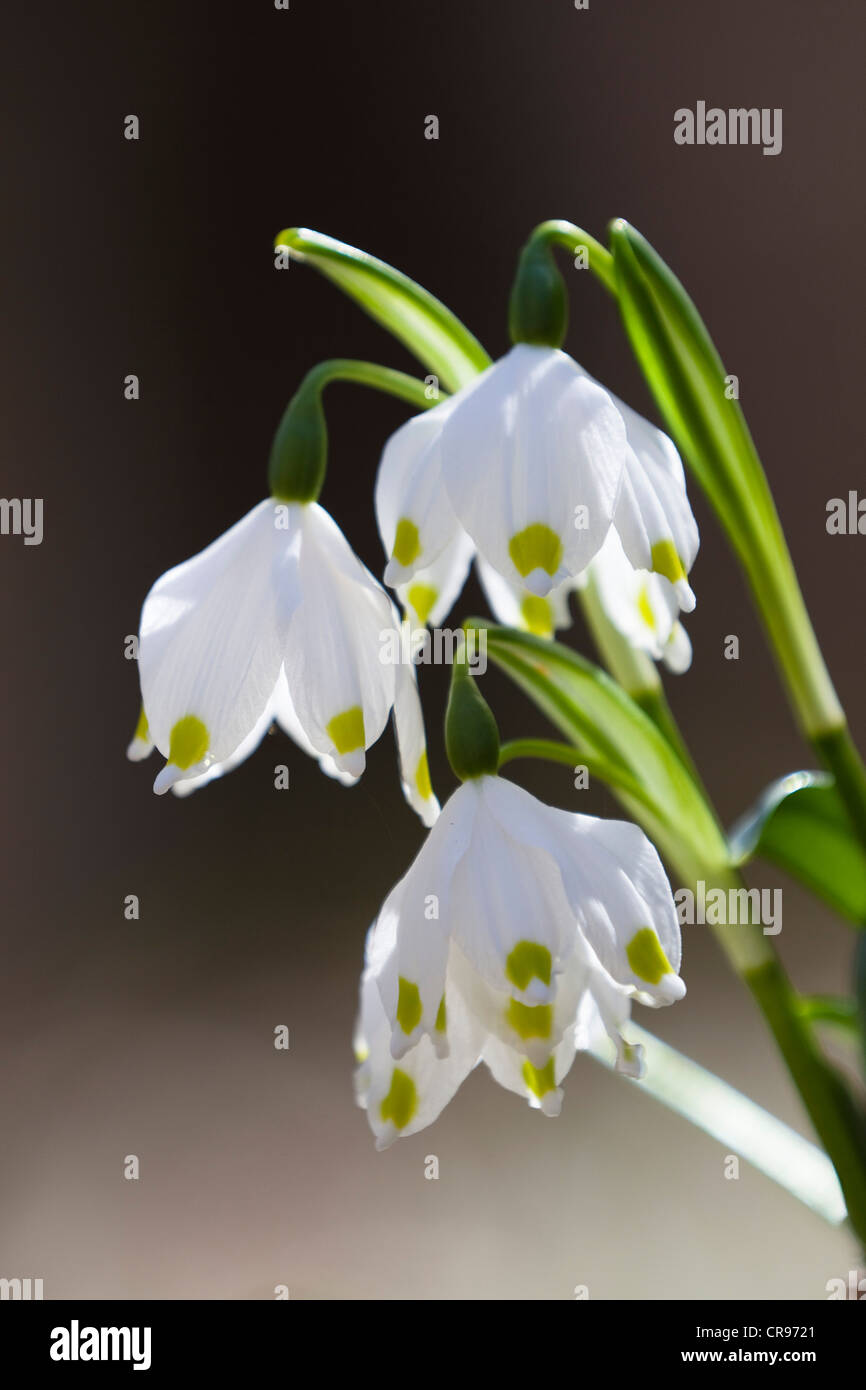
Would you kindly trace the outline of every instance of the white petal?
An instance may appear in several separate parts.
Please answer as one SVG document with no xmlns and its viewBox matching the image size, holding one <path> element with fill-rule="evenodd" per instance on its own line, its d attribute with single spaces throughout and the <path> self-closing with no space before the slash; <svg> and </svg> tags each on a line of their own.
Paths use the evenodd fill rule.
<svg viewBox="0 0 866 1390">
<path fill-rule="evenodd" d="M 442 429 L 454 403 L 450 399 L 428 411 L 411 419 L 388 440 L 380 463 L 375 490 L 375 506 L 379 530 L 388 560 L 385 578 L 390 586 L 407 583 L 419 569 L 427 569 L 454 539 L 460 529 L 441 481 L 439 448 Z"/>
<path fill-rule="evenodd" d="M 694 562 L 699 546 L 698 528 L 688 500 L 682 464 L 676 449 L 669 437 L 614 397 L 626 427 L 629 444 L 626 460 L 626 476 L 616 510 L 615 525 L 631 563 L 638 569 L 654 570 L 664 577 L 662 583 L 671 583 L 681 610 L 690 611 L 695 607 L 694 595 L 686 578 Z"/>
<path fill-rule="evenodd" d="M 493 988 L 474 968 L 456 944 L 452 943 L 447 977 L 460 992 L 467 1007 L 486 1033 L 495 1037 L 515 1054 L 521 1065 L 528 1060 L 537 1070 L 543 1070 L 566 1034 L 574 1029 L 579 1004 L 591 972 L 587 951 L 582 947 L 570 957 L 562 973 L 556 980 L 556 992 L 552 1003 L 528 1005 L 518 998 L 516 990 L 504 991 Z"/>
<path fill-rule="evenodd" d="M 254 752 L 272 724 L 274 715 L 274 702 L 272 698 L 256 725 L 229 757 L 224 760 L 210 764 L 204 772 L 196 776 L 182 776 L 171 782 L 171 790 L 175 796 L 184 797 L 208 783 L 220 778 L 238 766 Z"/>
<path fill-rule="evenodd" d="M 647 652 L 655 661 L 661 658 L 675 623 L 678 607 L 672 586 L 666 581 L 646 570 L 635 570 L 626 555 L 616 530 L 612 530 L 589 568 L 597 587 L 599 600 L 609 620 L 634 648 Z"/>
<path fill-rule="evenodd" d="M 568 606 L 568 595 L 577 585 L 577 580 L 569 580 L 556 587 L 545 597 L 538 597 L 519 585 L 505 579 L 478 555 L 476 562 L 478 576 L 492 612 L 500 623 L 542 636 L 552 637 L 555 630 L 570 626 L 572 621 Z"/>
<path fill-rule="evenodd" d="M 394 701 L 395 669 L 392 661 L 381 659 L 389 640 L 399 638 L 390 599 L 357 558 L 334 520 L 317 503 L 304 508 L 298 572 L 303 596 L 292 618 L 285 651 L 285 668 L 291 700 L 300 726 L 317 753 L 331 756 L 341 770 L 356 777 L 364 770 L 364 753 L 381 735 Z"/>
<path fill-rule="evenodd" d="M 136 762 L 146 759 L 153 750 L 154 744 L 150 734 L 148 723 L 143 707 L 142 707 L 133 737 L 127 747 L 126 756 L 131 761 Z"/>
<path fill-rule="evenodd" d="M 417 683 L 414 663 L 401 661 L 396 669 L 394 717 L 398 756 L 401 772 L 401 780 L 404 796 L 429 829 L 439 816 L 440 807 L 431 787 L 422 709 Z"/>
<path fill-rule="evenodd" d="M 257 724 L 274 690 L 289 622 L 300 595 L 297 582 L 297 527 L 279 528 L 277 506 L 271 499 L 262 502 L 205 551 L 163 575 L 150 591 L 142 611 L 139 656 L 142 695 L 153 741 L 170 762 L 158 780 L 160 791 L 186 773 L 193 775 L 230 756 Z"/>
<path fill-rule="evenodd" d="M 338 781 L 345 786 L 355 785 L 357 778 L 339 767 L 330 755 L 320 755 L 309 740 L 297 717 L 290 695 L 284 671 L 281 671 L 274 698 L 273 715 L 280 726 L 299 747 L 306 754 L 317 759 L 320 769 L 328 776 Z"/>
<path fill-rule="evenodd" d="M 543 807 L 551 831 L 551 847 L 558 860 L 566 892 L 583 936 L 615 983 L 628 986 L 644 1000 L 656 1004 L 671 1003 L 685 995 L 685 987 L 678 975 L 681 958 L 681 940 L 678 919 L 670 885 L 656 850 L 640 828 L 628 822 L 599 819 Z"/>
<path fill-rule="evenodd" d="M 626 446 L 624 422 L 607 393 L 562 352 L 520 344 L 454 399 L 441 436 L 442 475 L 455 513 L 485 559 L 504 577 L 543 597 L 559 583 L 583 569 L 600 546 L 609 527 L 622 480 Z"/>
<path fill-rule="evenodd" d="M 398 1058 L 424 1034 L 429 1035 L 441 1056 L 447 1053 L 449 1042 L 448 1031 L 436 1026 L 444 990 L 455 870 L 469 842 L 479 802 L 473 785 L 467 782 L 451 796 L 411 866 L 384 903 L 368 942 L 368 964 L 378 983 L 385 1011 L 392 1025 L 392 1055 Z"/>
<path fill-rule="evenodd" d="M 476 781 L 479 802 L 467 851 L 456 868 L 447 922 L 454 940 L 478 973 L 497 991 L 511 993 L 527 1006 L 551 1003 L 556 996 L 557 979 L 573 949 L 575 935 L 573 914 L 566 898 L 557 864 L 548 852 L 507 831 L 497 813 L 498 792 L 503 780 L 484 776 Z"/>
<path fill-rule="evenodd" d="M 415 623 L 437 628 L 451 609 L 464 585 L 474 552 L 474 544 L 461 527 L 430 565 L 417 569 L 410 581 L 398 584 L 396 591 L 406 615 Z"/>
<path fill-rule="evenodd" d="M 448 1057 L 437 1057 L 429 1037 L 425 1036 L 396 1062 L 390 1052 L 390 1027 L 375 980 L 368 969 L 363 976 L 361 990 L 361 1015 L 356 1035 L 356 1053 L 359 1063 L 355 1076 L 356 1099 L 365 1110 L 379 1150 L 386 1148 L 398 1138 L 409 1136 L 425 1128 L 435 1120 L 477 1062 L 482 1041 L 455 992 L 453 1001 L 449 990 L 446 1005 L 451 1048 Z"/>
<path fill-rule="evenodd" d="M 605 1034 L 615 1045 L 617 1057 L 615 1070 L 636 1080 L 644 1075 L 643 1048 L 639 1045 L 630 1044 L 623 1038 L 621 1029 L 629 1021 L 631 996 L 626 988 L 616 984 L 602 968 L 598 967 L 589 971 L 586 989 L 580 1002 L 574 1036 L 576 1049 L 584 1050 L 594 1045 Z"/>
<path fill-rule="evenodd" d="M 571 1067 L 576 1051 L 573 1028 L 564 1036 L 544 1066 L 538 1068 L 496 1036 L 489 1036 L 485 1041 L 482 1058 L 496 1081 L 505 1088 L 526 1098 L 533 1109 L 540 1109 L 547 1117 L 557 1117 L 562 1109 L 563 1093 L 560 1084 Z"/>
<path fill-rule="evenodd" d="M 662 652 L 662 659 L 669 670 L 676 674 L 681 674 L 690 668 L 692 660 L 692 645 L 688 635 L 681 623 L 676 623 Z"/>
</svg>

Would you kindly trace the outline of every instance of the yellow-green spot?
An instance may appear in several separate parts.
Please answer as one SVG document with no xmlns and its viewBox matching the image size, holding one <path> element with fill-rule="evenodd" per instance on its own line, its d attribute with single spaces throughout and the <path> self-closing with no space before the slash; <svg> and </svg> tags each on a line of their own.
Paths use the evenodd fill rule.
<svg viewBox="0 0 866 1390">
<path fill-rule="evenodd" d="M 512 998 L 505 1013 L 506 1020 L 522 1039 L 550 1037 L 552 1021 L 552 1009 L 551 1005 L 528 1006 Z"/>
<path fill-rule="evenodd" d="M 134 740 L 149 741 L 149 727 L 147 718 L 142 705 L 136 726 L 134 736 Z"/>
<path fill-rule="evenodd" d="M 380 1112 L 383 1122 L 391 1121 L 398 1130 L 402 1130 L 409 1122 L 417 1109 L 418 1101 L 417 1091 L 414 1082 L 410 1076 L 398 1067 L 393 1069 L 390 1090 L 381 1103 Z"/>
<path fill-rule="evenodd" d="M 652 547 L 651 557 L 653 571 L 662 575 L 674 583 L 686 578 L 686 572 L 672 540 L 666 539 L 655 543 Z"/>
<path fill-rule="evenodd" d="M 405 567 L 410 566 L 420 553 L 420 544 L 418 528 L 412 521 L 406 518 L 402 518 L 398 521 L 392 552 L 392 557 Z"/>
<path fill-rule="evenodd" d="M 524 578 L 538 568 L 552 576 L 558 569 L 561 562 L 563 549 L 561 539 L 550 527 L 543 523 L 535 523 L 513 536 L 509 544 L 509 554 L 519 574 Z"/>
<path fill-rule="evenodd" d="M 397 1021 L 405 1034 L 410 1035 L 420 1022 L 422 1015 L 422 1005 L 417 984 L 410 982 L 400 975 L 399 982 L 397 1011 L 396 1013 Z"/>
<path fill-rule="evenodd" d="M 175 723 L 171 731 L 168 762 L 184 770 L 200 762 L 208 752 L 210 737 L 207 727 L 197 716 L 187 715 Z"/>
<path fill-rule="evenodd" d="M 445 1033 L 447 1026 L 447 1018 L 445 996 L 443 993 L 437 1013 L 435 1023 L 435 1030 L 441 1033 Z"/>
<path fill-rule="evenodd" d="M 520 607 L 521 616 L 529 632 L 539 636 L 548 637 L 552 635 L 554 627 L 552 609 L 548 599 L 534 595 L 528 594 L 523 597 Z"/>
<path fill-rule="evenodd" d="M 432 795 L 432 785 L 430 777 L 427 754 L 425 750 L 420 757 L 415 774 L 415 780 L 417 789 L 422 800 L 428 800 Z"/>
<path fill-rule="evenodd" d="M 524 1062 L 522 1072 L 525 1083 L 528 1089 L 539 1099 L 549 1092 L 556 1089 L 556 1084 L 554 1068 L 554 1060 L 552 1056 L 542 1069 L 535 1068 L 528 1060 Z"/>
<path fill-rule="evenodd" d="M 407 592 L 407 598 L 409 605 L 413 608 L 419 622 L 425 625 L 438 596 L 438 590 L 431 585 L 419 582 L 411 585 Z"/>
<path fill-rule="evenodd" d="M 363 711 L 360 706 L 355 706 L 333 717 L 326 727 L 326 731 L 331 739 L 338 754 L 345 754 L 365 746 L 365 733 Z"/>
<path fill-rule="evenodd" d="M 649 594 L 648 587 L 645 583 L 641 588 L 638 599 L 638 608 L 641 616 L 646 624 L 654 631 L 656 626 L 655 618 L 651 604 Z"/>
<path fill-rule="evenodd" d="M 640 979 L 654 985 L 658 983 L 665 975 L 673 973 L 672 968 L 664 953 L 657 935 L 651 928 L 646 927 L 639 930 L 628 944 L 626 953 L 629 964 L 634 974 Z"/>
<path fill-rule="evenodd" d="M 549 949 L 540 943 L 524 940 L 516 945 L 507 957 L 506 964 L 506 976 L 521 991 L 525 990 L 532 978 L 536 977 L 546 985 L 550 985 L 552 966 L 552 957 Z"/>
</svg>

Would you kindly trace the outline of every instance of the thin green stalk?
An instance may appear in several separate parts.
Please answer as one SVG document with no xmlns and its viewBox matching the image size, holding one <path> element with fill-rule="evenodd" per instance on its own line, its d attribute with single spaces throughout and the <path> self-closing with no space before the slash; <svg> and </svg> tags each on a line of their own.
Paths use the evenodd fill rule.
<svg viewBox="0 0 866 1390">
<path fill-rule="evenodd" d="M 436 389 L 431 395 L 431 388 L 422 380 L 400 371 L 362 360 L 335 358 L 319 363 L 306 374 L 299 388 L 299 392 L 308 389 L 320 392 L 333 381 L 349 382 L 369 387 L 402 400 L 419 410 L 427 410 L 447 398 L 447 394 Z"/>
<path fill-rule="evenodd" d="M 574 746 L 556 741 L 533 738 L 510 740 L 501 746 L 499 758 L 500 768 L 509 762 L 521 758 L 534 758 L 558 763 L 573 768 L 584 766 L 591 777 L 595 777 L 641 803 L 650 812 L 655 814 L 655 807 L 636 780 L 625 771 L 606 759 L 591 756 Z"/>
</svg>

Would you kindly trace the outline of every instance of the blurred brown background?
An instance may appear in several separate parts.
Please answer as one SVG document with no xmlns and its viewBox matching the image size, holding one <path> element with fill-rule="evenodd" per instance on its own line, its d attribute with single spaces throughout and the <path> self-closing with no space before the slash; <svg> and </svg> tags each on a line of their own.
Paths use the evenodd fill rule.
<svg viewBox="0 0 866 1390">
<path fill-rule="evenodd" d="M 4 357 L 1 385 L 2 495 L 45 498 L 45 543 L 0 537 L 3 956 L 0 974 L 0 1275 L 44 1277 L 46 1296 L 269 1297 L 280 1283 L 295 1297 L 569 1298 L 580 1283 L 595 1297 L 817 1297 L 854 1263 L 856 1247 L 744 1164 L 739 1183 L 723 1180 L 724 1150 L 584 1058 L 571 1070 L 562 1119 L 552 1124 L 477 1072 L 433 1129 L 378 1156 L 352 1096 L 350 1042 L 364 929 L 420 844 L 421 829 L 399 794 L 390 732 L 373 751 L 362 784 L 349 793 L 329 782 L 279 735 L 230 778 L 182 803 L 150 793 L 157 762 L 134 768 L 122 756 L 137 713 L 137 675 L 122 653 L 152 579 L 211 540 L 263 495 L 270 437 L 300 375 L 323 356 L 364 356 L 413 369 L 402 350 L 311 270 L 273 271 L 270 240 L 283 225 L 306 224 L 379 254 L 441 294 L 496 355 L 506 348 L 505 305 L 518 247 L 538 220 L 567 216 L 599 235 L 609 217 L 625 215 L 653 241 L 694 294 L 739 385 L 838 688 L 862 743 L 862 538 L 826 536 L 825 503 L 862 480 L 863 266 L 854 246 L 863 220 L 863 8 L 853 0 L 730 0 L 723 8 L 684 0 L 595 0 L 581 13 L 567 0 L 441 0 L 437 6 L 292 0 L 291 6 L 151 3 L 146 6 L 44 3 L 6 19 L 2 61 Z M 813 761 L 798 739 L 738 573 L 701 496 L 693 496 L 702 530 L 692 672 L 670 683 L 672 702 L 727 823 L 776 775 Z M 642 1021 L 800 1128 L 803 1114 L 761 1023 L 701 927 L 685 936 L 686 1001 Z M 324 498 L 367 563 L 382 570 L 370 492 L 383 439 L 406 416 L 399 404 L 339 385 L 330 392 L 331 468 Z M 652 411 L 612 305 L 589 277 L 573 276 L 569 349 L 598 377 L 647 414 Z M 846 988 L 852 935 L 787 883 L 781 948 L 795 976 L 817 990 Z M 784 149 L 676 147 L 673 111 L 697 103 L 784 108 Z M 444 673 L 428 670 L 424 685 L 434 784 L 451 788 L 439 734 Z M 507 736 L 542 727 L 527 705 L 495 673 L 487 690 Z M 559 805 L 575 805 L 568 771 L 519 765 L 515 776 Z M 602 790 L 580 795 L 580 810 L 616 810 Z M 274 791 L 273 764 L 291 764 L 292 790 Z M 740 662 L 721 659 L 725 634 L 740 634 Z M 123 377 L 140 375 L 141 401 L 124 401 Z M 273 1028 L 290 1026 L 291 1052 L 274 1052 Z M 141 1181 L 123 1180 L 124 1155 L 140 1156 Z M 123 920 L 126 894 L 140 895 L 141 921 Z M 424 1156 L 440 1157 L 440 1181 L 424 1181 Z M 439 115 L 440 141 L 424 140 L 425 115 Z M 122 138 L 128 113 L 142 122 L 137 144 Z M 473 588 L 454 617 L 481 606 Z"/>
</svg>

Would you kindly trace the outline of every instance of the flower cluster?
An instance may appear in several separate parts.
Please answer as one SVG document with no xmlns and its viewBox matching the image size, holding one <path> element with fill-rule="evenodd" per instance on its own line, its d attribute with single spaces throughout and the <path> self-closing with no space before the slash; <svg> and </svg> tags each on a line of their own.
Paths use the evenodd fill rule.
<svg viewBox="0 0 866 1390">
<path fill-rule="evenodd" d="M 301 465 L 281 469 L 282 485 L 202 552 L 161 576 L 144 601 L 139 644 L 142 715 L 128 754 L 138 760 L 157 748 L 165 759 L 153 789 L 184 795 L 239 764 L 275 721 L 335 780 L 355 783 L 392 713 L 404 795 L 431 831 L 416 860 L 386 900 L 368 938 L 358 1037 L 357 1091 L 380 1147 L 430 1124 L 479 1060 L 505 1085 L 551 1116 L 561 1107 L 561 1083 L 577 1052 L 603 1032 L 614 1040 L 620 1069 L 638 1076 L 641 1055 L 621 1037 L 632 999 L 656 1006 L 681 998 L 680 939 L 671 890 L 655 850 L 637 826 L 550 809 L 498 775 L 498 737 L 488 711 L 454 734 L 464 749 L 477 737 L 489 744 L 464 767 L 448 752 L 462 783 L 440 815 L 428 772 L 424 726 L 414 664 L 381 660 L 384 637 L 413 639 L 413 628 L 438 624 L 453 606 L 474 558 L 489 603 L 500 621 L 549 637 L 568 622 L 568 593 L 591 582 L 609 619 L 633 646 L 681 671 L 692 654 L 678 616 L 695 605 L 688 577 L 699 544 L 680 461 L 672 441 L 617 399 L 558 348 L 521 343 L 464 389 L 402 426 L 385 446 L 375 492 L 376 515 L 387 558 L 384 580 L 401 601 L 405 619 L 317 500 L 321 471 L 305 444 L 319 407 L 306 401 Z M 289 438 L 297 414 L 284 416 L 282 442 Z"/>
</svg>

